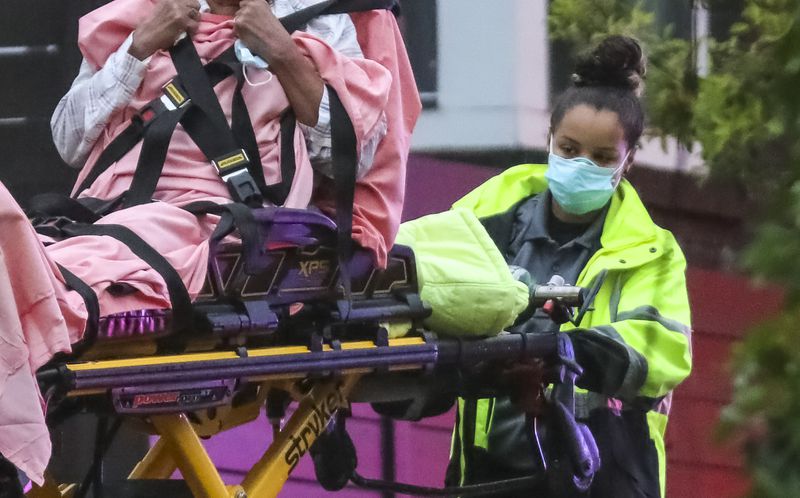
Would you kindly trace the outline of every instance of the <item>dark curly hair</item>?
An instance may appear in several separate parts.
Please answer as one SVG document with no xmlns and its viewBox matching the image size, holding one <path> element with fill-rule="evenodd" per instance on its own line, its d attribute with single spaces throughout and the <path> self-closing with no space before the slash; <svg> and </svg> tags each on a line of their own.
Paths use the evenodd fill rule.
<svg viewBox="0 0 800 498">
<path fill-rule="evenodd" d="M 579 57 L 572 77 L 573 85 L 560 95 L 555 104 L 551 117 L 551 130 L 555 130 L 567 112 L 578 105 L 587 105 L 599 110 L 608 110 L 616 113 L 622 125 L 629 147 L 635 146 L 644 131 L 644 112 L 639 97 L 641 92 L 646 71 L 646 62 L 640 45 L 635 39 L 626 36 L 614 35 L 606 38 L 595 48 Z"/>
</svg>

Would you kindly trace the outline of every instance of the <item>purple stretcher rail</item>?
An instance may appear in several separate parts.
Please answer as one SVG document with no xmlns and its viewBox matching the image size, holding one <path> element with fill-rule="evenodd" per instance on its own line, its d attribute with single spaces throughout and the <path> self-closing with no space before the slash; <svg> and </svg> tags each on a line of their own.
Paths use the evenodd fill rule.
<svg viewBox="0 0 800 498">
<path fill-rule="evenodd" d="M 106 389 L 178 382 L 188 382 L 235 378 L 243 378 L 275 374 L 301 373 L 314 374 L 361 368 L 379 368 L 403 365 L 431 365 L 436 363 L 438 355 L 438 345 L 426 343 L 419 345 L 383 347 L 358 350 L 339 350 L 260 357 L 244 357 L 240 358 L 116 368 L 104 370 L 85 370 L 70 372 L 69 387 L 74 390 L 102 388 Z"/>
<path fill-rule="evenodd" d="M 438 338 L 431 334 L 426 334 L 426 341 L 420 344 L 396 346 L 379 346 L 374 348 L 345 350 L 339 349 L 325 351 L 264 356 L 246 356 L 234 358 L 125 367 L 102 368 L 72 371 L 62 370 L 58 373 L 66 383 L 68 390 L 101 388 L 105 389 L 179 382 L 185 382 L 254 377 L 263 375 L 296 373 L 319 374 L 359 368 L 380 369 L 398 366 L 470 365 L 480 361 L 527 356 L 546 358 L 561 358 L 569 339 L 563 334 L 509 334 L 478 340 L 464 340 L 445 338 Z"/>
</svg>

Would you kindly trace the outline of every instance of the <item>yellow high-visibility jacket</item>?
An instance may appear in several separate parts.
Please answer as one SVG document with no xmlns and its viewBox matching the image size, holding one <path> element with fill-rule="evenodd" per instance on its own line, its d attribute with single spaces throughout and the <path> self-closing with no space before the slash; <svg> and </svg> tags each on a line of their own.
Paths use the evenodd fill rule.
<svg viewBox="0 0 800 498">
<path fill-rule="evenodd" d="M 664 437 L 672 390 L 689 375 L 692 366 L 690 314 L 685 278 L 685 259 L 672 234 L 654 223 L 631 185 L 624 179 L 612 198 L 600 240 L 602 247 L 589 259 L 575 285 L 589 287 L 599 278 L 604 279 L 591 310 L 585 315 L 578 330 L 568 323 L 561 327 L 562 332 L 569 332 L 575 343 L 578 360 L 588 371 L 577 384 L 592 390 L 577 389 L 577 406 L 586 412 L 578 413 L 595 433 L 602 456 L 620 461 L 604 461 L 603 466 L 613 465 L 638 467 L 630 470 L 634 480 L 659 482 L 640 483 L 643 488 L 655 489 L 663 498 L 665 486 L 665 464 Z M 491 179 L 457 202 L 453 208 L 471 210 L 482 220 L 502 253 L 506 247 L 515 208 L 525 199 L 544 191 L 547 187 L 544 175 L 547 166 L 527 164 L 514 167 Z M 448 483 L 468 484 L 492 478 L 480 469 L 486 455 L 503 449 L 490 447 L 492 425 L 499 422 L 493 419 L 494 400 L 483 399 L 470 402 L 460 399 Z M 604 367 L 604 353 L 613 356 L 618 368 L 613 374 Z M 608 423 L 610 411 L 623 423 Z M 608 450 L 603 445 L 629 446 Z M 628 431 L 628 426 L 639 426 Z"/>
</svg>

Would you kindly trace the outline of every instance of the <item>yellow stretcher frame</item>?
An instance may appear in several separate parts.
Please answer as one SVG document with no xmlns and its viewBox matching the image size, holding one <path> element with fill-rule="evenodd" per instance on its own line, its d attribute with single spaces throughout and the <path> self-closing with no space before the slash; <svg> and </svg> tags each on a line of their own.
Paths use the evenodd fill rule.
<svg viewBox="0 0 800 498">
<path fill-rule="evenodd" d="M 352 369 L 342 371 L 326 378 L 314 379 L 308 392 L 301 391 L 298 381 L 307 376 L 300 374 L 270 375 L 260 379 L 248 378 L 248 382 L 260 383 L 259 396 L 255 400 L 236 408 L 222 407 L 224 414 L 211 422 L 204 418 L 203 412 L 194 413 L 194 423 L 183 413 L 162 415 L 138 416 L 147 422 L 150 431 L 160 437 L 129 475 L 128 479 L 167 479 L 178 469 L 195 498 L 270 498 L 278 495 L 292 471 L 338 410 L 349 407 L 348 396 L 368 369 Z M 200 440 L 253 420 L 257 417 L 265 401 L 267 392 L 274 387 L 288 392 L 300 402 L 293 414 L 275 435 L 272 442 L 263 455 L 251 468 L 240 485 L 226 485 Z M 67 369 L 73 371 L 120 368 L 180 362 L 206 361 L 236 357 L 232 352 L 213 352 L 160 357 L 100 361 L 65 365 Z M 71 498 L 77 489 L 77 484 L 56 483 L 47 473 L 43 487 L 35 486 L 26 494 L 26 498 Z M 289 346 L 257 349 L 249 351 L 249 356 L 291 354 L 311 352 L 307 347 Z M 389 340 L 389 346 L 423 345 L 425 340 L 416 336 Z M 369 341 L 342 343 L 341 349 L 366 349 L 379 347 Z M 72 391 L 69 396 L 82 396 L 103 394 L 103 390 Z M 423 369 L 423 365 L 397 365 L 391 370 Z M 331 349 L 326 345 L 322 351 Z"/>
</svg>

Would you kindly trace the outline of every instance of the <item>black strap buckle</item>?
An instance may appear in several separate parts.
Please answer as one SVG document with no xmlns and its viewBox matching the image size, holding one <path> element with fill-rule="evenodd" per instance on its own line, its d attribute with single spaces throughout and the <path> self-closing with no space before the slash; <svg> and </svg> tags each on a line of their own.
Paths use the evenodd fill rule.
<svg viewBox="0 0 800 498">
<path fill-rule="evenodd" d="M 251 207 L 260 207 L 263 203 L 263 198 L 259 189 L 253 178 L 248 171 L 245 169 L 231 175 L 226 179 L 226 183 L 232 196 L 234 201 L 243 203 Z"/>
<path fill-rule="evenodd" d="M 150 102 L 143 107 L 133 116 L 132 121 L 137 124 L 143 130 L 147 128 L 157 117 L 166 112 L 172 112 L 189 104 L 192 101 L 182 88 L 173 80 L 171 80 L 162 87 L 162 96 Z"/>
<path fill-rule="evenodd" d="M 158 99 L 149 103 L 137 111 L 135 115 L 132 118 L 132 122 L 138 126 L 142 130 L 147 129 L 150 125 L 158 116 L 168 111 Z"/>
<path fill-rule="evenodd" d="M 73 220 L 64 216 L 54 216 L 56 217 L 42 218 L 36 218 L 31 221 L 37 233 L 51 238 L 57 241 L 66 238 L 62 228 L 75 222 Z"/>
</svg>

